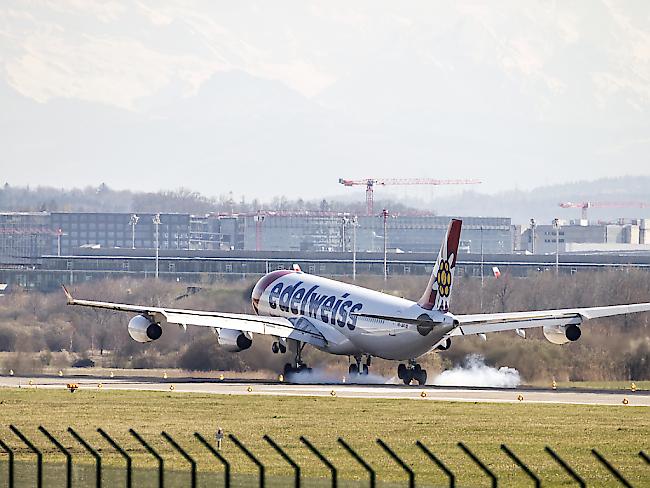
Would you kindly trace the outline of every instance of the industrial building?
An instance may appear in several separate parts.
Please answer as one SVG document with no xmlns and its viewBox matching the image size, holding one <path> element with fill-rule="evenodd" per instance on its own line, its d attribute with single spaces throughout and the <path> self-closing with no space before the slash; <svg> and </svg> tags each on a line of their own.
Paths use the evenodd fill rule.
<svg viewBox="0 0 650 488">
<path fill-rule="evenodd" d="M 585 220 L 572 221 L 566 222 L 560 220 L 557 227 L 553 224 L 536 224 L 527 229 L 523 233 L 521 241 L 527 251 L 534 254 L 550 254 L 555 253 L 557 248 L 559 253 L 586 252 L 622 252 L 645 251 L 650 252 L 650 219 L 634 219 L 615 223 L 590 223 Z"/>
<path fill-rule="evenodd" d="M 247 214 L 219 215 L 159 214 L 159 224 L 154 223 L 155 214 L 67 212 L 47 213 L 14 213 L 0 214 L 0 262 L 18 262 L 17 258 L 36 259 L 43 255 L 75 255 L 82 248 L 116 249 L 155 249 L 157 240 L 159 250 L 245 250 L 268 251 L 310 251 L 327 252 L 357 250 L 363 252 L 383 251 L 385 234 L 387 248 L 398 252 L 431 252 L 439 247 L 451 217 L 423 215 L 399 215 L 383 217 L 367 216 L 353 217 L 348 214 L 327 212 L 260 212 Z M 463 217 L 464 223 L 462 248 L 465 252 L 507 254 L 513 251 L 513 229 L 509 218 Z"/>
</svg>

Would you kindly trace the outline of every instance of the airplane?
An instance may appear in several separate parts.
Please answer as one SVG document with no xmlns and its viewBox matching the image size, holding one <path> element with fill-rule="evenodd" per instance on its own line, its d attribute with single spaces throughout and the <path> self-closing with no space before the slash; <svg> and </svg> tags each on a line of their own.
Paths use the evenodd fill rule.
<svg viewBox="0 0 650 488">
<path fill-rule="evenodd" d="M 216 333 L 219 345 L 233 353 L 251 348 L 254 333 L 273 336 L 272 352 L 285 354 L 288 349 L 293 356 L 283 369 L 285 377 L 298 372 L 311 370 L 303 360 L 303 348 L 308 344 L 328 353 L 354 358 L 349 367 L 350 375 L 368 374 L 372 357 L 398 361 L 397 376 L 407 385 L 412 383 L 425 384 L 428 376 L 416 359 L 430 351 L 448 350 L 453 339 L 470 335 L 478 335 L 484 338 L 486 333 L 513 330 L 525 338 L 525 329 L 541 327 L 547 340 L 559 345 L 578 340 L 581 335 L 580 325 L 590 319 L 632 313 L 650 311 L 650 303 L 552 310 L 460 315 L 452 313 L 449 308 L 462 224 L 461 220 L 453 219 L 450 223 L 426 288 L 421 298 L 416 302 L 358 286 L 302 272 L 297 264 L 290 270 L 275 270 L 262 277 L 253 288 L 251 298 L 254 314 L 199 311 L 76 299 L 63 287 L 69 305 L 90 307 L 135 313 L 128 324 L 128 332 L 135 341 L 146 343 L 159 339 L 165 327 L 175 323 L 186 330 L 189 325 L 210 328 Z"/>
</svg>

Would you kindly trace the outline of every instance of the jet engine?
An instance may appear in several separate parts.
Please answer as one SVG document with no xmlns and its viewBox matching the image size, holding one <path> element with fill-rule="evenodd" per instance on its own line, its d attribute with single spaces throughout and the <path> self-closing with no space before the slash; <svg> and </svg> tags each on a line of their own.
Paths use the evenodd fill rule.
<svg viewBox="0 0 650 488">
<path fill-rule="evenodd" d="M 576 324 L 570 324 L 566 325 L 544 326 L 543 333 L 546 339 L 553 344 L 562 345 L 579 339 L 581 335 L 581 330 Z"/>
<path fill-rule="evenodd" d="M 137 315 L 130 320 L 128 324 L 128 331 L 130 336 L 136 341 L 142 343 L 151 342 L 160 338 L 162 334 L 162 329 L 160 325 L 152 321 L 149 316 L 141 315 Z"/>
<path fill-rule="evenodd" d="M 249 334 L 238 330 L 224 329 L 220 329 L 218 333 L 218 344 L 226 350 L 230 352 L 239 352 L 250 348 L 252 344 L 252 339 Z"/>
</svg>

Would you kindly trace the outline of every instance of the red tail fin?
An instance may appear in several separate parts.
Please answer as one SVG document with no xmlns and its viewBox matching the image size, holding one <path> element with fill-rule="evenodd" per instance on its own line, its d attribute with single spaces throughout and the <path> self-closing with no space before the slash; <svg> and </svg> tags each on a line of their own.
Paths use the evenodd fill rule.
<svg viewBox="0 0 650 488">
<path fill-rule="evenodd" d="M 421 307 L 428 310 L 437 309 L 445 311 L 449 310 L 449 303 L 453 282 L 454 269 L 456 264 L 461 231 L 462 221 L 454 218 L 449 225 L 445 239 L 442 244 L 439 254 L 426 289 L 418 302 Z"/>
</svg>

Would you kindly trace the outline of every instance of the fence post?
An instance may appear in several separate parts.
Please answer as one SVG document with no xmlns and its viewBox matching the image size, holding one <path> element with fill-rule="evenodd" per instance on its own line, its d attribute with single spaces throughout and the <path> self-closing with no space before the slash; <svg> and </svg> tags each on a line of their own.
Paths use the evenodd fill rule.
<svg viewBox="0 0 650 488">
<path fill-rule="evenodd" d="M 616 468 L 612 465 L 599 453 L 595 449 L 591 449 L 592 453 L 610 472 L 620 483 L 624 486 L 628 488 L 632 488 L 632 486 L 619 472 Z"/>
<path fill-rule="evenodd" d="M 300 488 L 300 468 L 298 464 L 276 443 L 269 436 L 265 434 L 262 438 L 267 441 L 282 458 L 293 467 L 294 471 L 294 488 Z"/>
<path fill-rule="evenodd" d="M 507 454 L 509 458 L 519 466 L 530 478 L 534 480 L 535 484 L 535 487 L 539 488 L 541 485 L 540 479 L 529 469 L 527 465 L 516 456 L 505 444 L 501 444 L 501 449 Z"/>
<path fill-rule="evenodd" d="M 258 466 L 259 470 L 259 484 L 260 488 L 264 488 L 265 484 L 265 469 L 263 464 L 233 435 L 235 434 L 228 434 L 229 437 L 242 452 L 254 463 Z"/>
<path fill-rule="evenodd" d="M 163 431 L 161 434 L 190 464 L 191 468 L 191 487 L 194 488 L 196 487 L 196 462 L 170 435 Z"/>
<path fill-rule="evenodd" d="M 332 479 L 332 488 L 337 488 L 337 470 L 333 464 L 309 441 L 303 436 L 301 436 L 300 439 L 313 454 L 315 455 L 327 466 L 331 473 Z"/>
<path fill-rule="evenodd" d="M 457 445 L 471 458 L 473 462 L 479 466 L 491 479 L 491 484 L 493 488 L 496 488 L 498 484 L 496 475 L 466 446 L 461 441 Z"/>
<path fill-rule="evenodd" d="M 64 454 L 66 458 L 66 488 L 72 488 L 72 456 L 68 449 L 63 446 L 59 441 L 42 426 L 38 426 L 38 430 L 42 433 Z"/>
<path fill-rule="evenodd" d="M 386 445 L 382 439 L 377 439 L 377 443 L 387 452 L 392 459 L 400 465 L 404 471 L 408 473 L 409 479 L 409 488 L 415 488 L 415 475 L 413 471 L 388 445 Z"/>
<path fill-rule="evenodd" d="M 365 468 L 369 475 L 370 488 L 374 488 L 376 483 L 376 475 L 373 469 L 358 453 L 353 450 L 351 446 L 346 443 L 343 439 L 339 437 L 338 440 L 339 444 L 360 464 Z"/>
<path fill-rule="evenodd" d="M 224 468 L 224 484 L 225 488 L 230 488 L 230 465 L 228 461 L 204 438 L 197 432 L 195 432 L 194 436 L 223 464 Z"/>
<path fill-rule="evenodd" d="M 455 476 L 451 470 L 427 448 L 424 444 L 419 441 L 416 441 L 416 444 L 424 453 L 430 459 L 449 477 L 449 488 L 455 488 Z"/>
<path fill-rule="evenodd" d="M 164 484 L 164 460 L 136 431 L 130 428 L 129 433 L 144 446 L 147 451 L 158 460 L 159 484 L 159 488 L 163 488 Z"/>
<path fill-rule="evenodd" d="M 126 488 L 132 488 L 132 461 L 130 455 L 120 446 L 102 429 L 98 428 L 97 430 L 100 435 L 115 449 L 125 458 L 126 462 Z"/>
<path fill-rule="evenodd" d="M 31 450 L 36 454 L 37 458 L 37 487 L 40 488 L 42 487 L 42 454 L 26 436 L 19 430 L 13 425 L 9 426 L 13 433 L 17 435 L 28 447 Z"/>
<path fill-rule="evenodd" d="M 9 459 L 8 466 L 8 488 L 13 488 L 14 484 L 14 453 L 12 449 L 0 439 L 0 447 L 5 450 L 8 454 Z"/>
<path fill-rule="evenodd" d="M 546 445 L 545 450 L 571 477 L 575 481 L 583 488 L 587 486 L 586 485 L 583 479 L 558 455 L 549 447 Z"/>
<path fill-rule="evenodd" d="M 99 453 L 87 442 L 77 433 L 69 426 L 68 431 L 77 441 L 81 443 L 84 448 L 95 457 L 96 461 L 96 487 L 99 488 L 101 487 L 101 457 Z"/>
</svg>

